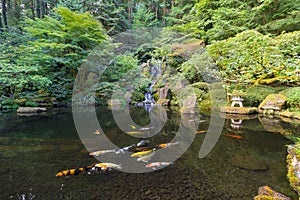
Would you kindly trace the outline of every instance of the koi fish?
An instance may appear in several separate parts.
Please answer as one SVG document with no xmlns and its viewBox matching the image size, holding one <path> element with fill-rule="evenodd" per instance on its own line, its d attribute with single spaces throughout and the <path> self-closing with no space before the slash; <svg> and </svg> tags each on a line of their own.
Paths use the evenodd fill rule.
<svg viewBox="0 0 300 200">
<path fill-rule="evenodd" d="M 152 160 L 150 159 L 154 156 L 155 152 L 154 150 L 153 153 L 143 156 L 142 156 L 138 158 L 137 157 L 137 161 L 148 162 L 150 160 Z"/>
<path fill-rule="evenodd" d="M 133 150 L 136 152 L 140 152 L 152 150 L 154 147 L 152 146 L 148 146 L 144 147 L 137 147 Z"/>
<path fill-rule="evenodd" d="M 172 143 L 163 143 L 158 145 L 158 147 L 163 148 L 165 148 L 173 146 L 178 144 L 178 142 L 174 142 Z"/>
<path fill-rule="evenodd" d="M 137 134 L 145 134 L 143 132 L 135 131 L 131 131 L 129 132 L 126 133 L 130 135 Z"/>
<path fill-rule="evenodd" d="M 169 165 L 173 163 L 170 162 L 156 162 L 152 163 L 148 164 L 147 163 L 146 168 L 151 168 L 155 170 L 156 169 L 160 167 L 168 166 Z"/>
<path fill-rule="evenodd" d="M 154 127 L 143 127 L 138 130 L 144 131 L 147 130 L 154 129 Z"/>
<path fill-rule="evenodd" d="M 131 146 L 123 147 L 123 148 L 118 150 L 118 151 L 115 152 L 115 154 L 118 154 L 123 153 L 124 155 L 125 151 L 131 150 L 130 149 L 134 148 L 135 145 L 129 145 Z"/>
<path fill-rule="evenodd" d="M 67 176 L 72 175 L 77 175 L 86 169 L 84 168 L 77 168 L 79 169 L 75 169 L 65 170 L 57 173 L 56 176 L 57 177 Z"/>
<path fill-rule="evenodd" d="M 129 126 L 133 129 L 136 129 L 136 126 L 132 125 Z"/>
<path fill-rule="evenodd" d="M 226 136 L 236 139 L 242 139 L 243 137 L 238 135 L 228 134 L 224 134 L 224 136 Z"/>
<path fill-rule="evenodd" d="M 94 134 L 98 135 L 102 133 L 101 132 L 98 128 L 94 133 Z"/>
<path fill-rule="evenodd" d="M 93 156 L 97 156 L 102 155 L 107 153 L 111 153 L 116 151 L 116 149 L 112 149 L 114 150 L 103 150 L 92 152 L 88 155 Z"/>
<path fill-rule="evenodd" d="M 207 130 L 199 130 L 194 133 L 196 134 L 202 134 L 207 132 Z"/>
<path fill-rule="evenodd" d="M 130 156 L 133 157 L 139 157 L 145 155 L 146 155 L 153 152 L 154 150 L 155 149 L 150 149 L 152 150 L 137 152 L 138 153 L 134 153 Z"/>
<path fill-rule="evenodd" d="M 150 141 L 148 140 L 141 140 L 141 141 L 137 143 L 137 147 L 144 146 L 150 143 Z"/>
<path fill-rule="evenodd" d="M 99 163 L 94 165 L 96 166 L 94 167 L 102 168 L 100 169 L 106 170 L 114 168 L 115 169 L 121 169 L 122 168 L 120 164 L 119 165 L 112 163 Z"/>
</svg>

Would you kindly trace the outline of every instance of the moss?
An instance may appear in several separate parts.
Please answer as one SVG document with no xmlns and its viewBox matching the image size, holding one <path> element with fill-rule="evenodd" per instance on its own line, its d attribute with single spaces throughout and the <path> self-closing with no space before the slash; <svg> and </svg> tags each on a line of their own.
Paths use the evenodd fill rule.
<svg viewBox="0 0 300 200">
<path fill-rule="evenodd" d="M 285 95 L 287 97 L 286 104 L 288 109 L 292 111 L 300 111 L 300 87 L 293 87 L 282 91 L 279 93 Z"/>
<path fill-rule="evenodd" d="M 260 86 L 251 87 L 246 93 L 243 97 L 244 99 L 244 103 L 243 101 L 244 106 L 249 107 L 258 107 L 259 105 L 269 94 L 276 93 L 276 89 L 270 86 L 266 86 L 258 85 Z"/>
<path fill-rule="evenodd" d="M 206 112 L 211 110 L 212 103 L 211 100 L 204 100 L 199 103 L 199 108 L 201 112 Z"/>
</svg>

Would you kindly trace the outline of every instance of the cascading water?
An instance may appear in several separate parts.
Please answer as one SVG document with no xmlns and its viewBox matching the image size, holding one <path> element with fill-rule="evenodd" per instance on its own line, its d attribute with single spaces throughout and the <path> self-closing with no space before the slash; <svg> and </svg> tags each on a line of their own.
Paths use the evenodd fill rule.
<svg viewBox="0 0 300 200">
<path fill-rule="evenodd" d="M 144 94 L 145 98 L 144 104 L 149 104 L 151 105 L 155 103 L 155 101 L 153 97 L 154 92 L 152 90 L 153 87 L 156 83 L 158 79 L 161 75 L 161 65 L 162 65 L 161 61 L 154 60 L 154 64 L 150 63 L 149 66 L 150 73 L 152 80 L 150 84 L 149 85 L 148 91 Z"/>
</svg>

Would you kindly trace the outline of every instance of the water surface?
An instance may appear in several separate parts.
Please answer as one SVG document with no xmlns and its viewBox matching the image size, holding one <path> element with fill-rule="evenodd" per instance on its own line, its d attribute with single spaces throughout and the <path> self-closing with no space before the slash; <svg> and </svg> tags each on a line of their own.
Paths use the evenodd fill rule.
<svg viewBox="0 0 300 200">
<path fill-rule="evenodd" d="M 222 134 L 213 150 L 203 160 L 197 157 L 206 133 L 197 134 L 188 151 L 171 165 L 158 171 L 147 173 L 127 173 L 115 170 L 104 172 L 88 174 L 84 172 L 76 176 L 64 177 L 55 177 L 56 173 L 63 170 L 90 165 L 99 161 L 93 157 L 91 157 L 79 138 L 73 120 L 71 111 L 62 109 L 50 114 L 30 117 L 18 116 L 14 113 L 1 113 L 0 118 L 0 182 L 1 186 L 0 193 L 0 199 L 76 199 L 80 200 L 107 199 L 237 199 L 253 199 L 259 187 L 268 185 L 277 191 L 296 199 L 297 197 L 294 191 L 290 189 L 286 176 L 287 172 L 285 157 L 286 157 L 286 145 L 293 143 L 280 133 L 299 133 L 299 125 L 285 122 L 279 119 L 270 119 L 259 117 L 243 120 L 241 125 L 233 126 L 240 120 L 227 118 Z M 97 111 L 98 119 L 105 133 L 113 143 L 120 147 L 125 147 L 141 140 L 125 134 L 116 126 L 111 111 L 105 108 L 99 108 Z M 169 109 L 167 113 L 167 122 L 161 132 L 148 139 L 154 144 L 164 143 L 172 140 L 176 134 L 180 121 L 180 115 L 177 111 Z M 150 119 L 143 107 L 136 107 L 131 109 L 131 115 L 136 123 L 143 126 L 148 124 Z M 210 120 L 209 116 L 201 115 L 198 130 L 207 130 Z M 98 137 L 92 133 L 88 133 L 93 137 Z M 241 137 L 235 138 L 230 135 L 236 135 Z"/>
</svg>

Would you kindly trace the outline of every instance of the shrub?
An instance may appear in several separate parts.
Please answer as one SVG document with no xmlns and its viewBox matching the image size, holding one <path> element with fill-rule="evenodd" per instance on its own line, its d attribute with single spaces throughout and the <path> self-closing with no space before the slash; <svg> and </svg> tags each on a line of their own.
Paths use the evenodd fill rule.
<svg viewBox="0 0 300 200">
<path fill-rule="evenodd" d="M 259 105 L 269 94 L 276 93 L 276 91 L 273 87 L 269 86 L 259 85 L 258 86 L 252 87 L 247 91 L 245 96 L 243 97 L 244 99 L 244 106 L 256 107 L 260 106 Z"/>
<path fill-rule="evenodd" d="M 291 87 L 293 88 L 289 88 L 280 92 L 280 94 L 282 94 L 286 96 L 287 98 L 287 108 L 289 108 L 289 109 L 294 111 L 299 110 L 300 110 L 300 87 Z"/>
</svg>

